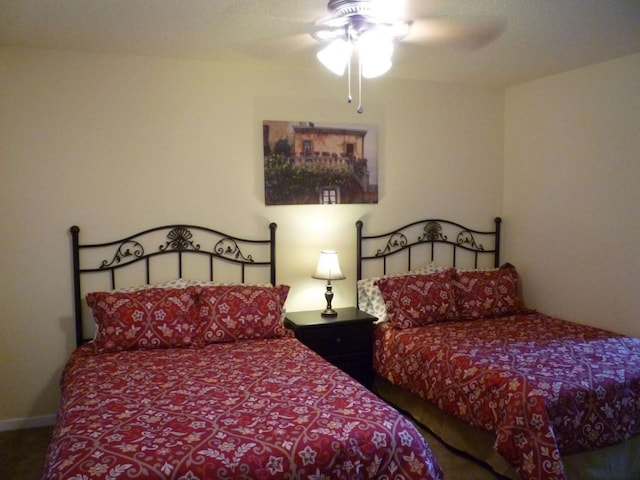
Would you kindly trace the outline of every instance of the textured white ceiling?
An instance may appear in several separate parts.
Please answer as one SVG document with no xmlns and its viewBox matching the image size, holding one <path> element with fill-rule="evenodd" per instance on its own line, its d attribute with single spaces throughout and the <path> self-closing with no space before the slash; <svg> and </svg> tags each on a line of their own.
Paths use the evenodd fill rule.
<svg viewBox="0 0 640 480">
<path fill-rule="evenodd" d="M 304 68 L 321 68 L 314 57 L 319 45 L 308 34 L 317 20 L 327 16 L 325 0 L 0 0 L 0 45 L 241 62 L 264 62 Z M 505 28 L 499 37 L 481 48 L 464 49 L 445 42 L 420 42 L 419 22 L 412 34 L 397 46 L 390 76 L 465 83 L 489 86 L 506 86 L 634 53 L 640 52 L 640 0 L 406 0 L 409 18 L 431 18 L 464 21 L 496 20 L 504 22 Z"/>
</svg>

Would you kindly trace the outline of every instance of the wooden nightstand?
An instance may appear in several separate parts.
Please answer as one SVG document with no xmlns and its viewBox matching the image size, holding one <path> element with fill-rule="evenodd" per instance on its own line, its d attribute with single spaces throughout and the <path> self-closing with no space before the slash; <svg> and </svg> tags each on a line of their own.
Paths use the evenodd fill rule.
<svg viewBox="0 0 640 480">
<path fill-rule="evenodd" d="M 320 311 L 309 311 L 286 313 L 284 325 L 294 331 L 296 338 L 316 352 L 370 389 L 373 379 L 372 357 L 373 343 L 373 323 L 377 318 L 355 308 L 336 308 L 337 316 L 329 317 L 322 316 Z"/>
</svg>

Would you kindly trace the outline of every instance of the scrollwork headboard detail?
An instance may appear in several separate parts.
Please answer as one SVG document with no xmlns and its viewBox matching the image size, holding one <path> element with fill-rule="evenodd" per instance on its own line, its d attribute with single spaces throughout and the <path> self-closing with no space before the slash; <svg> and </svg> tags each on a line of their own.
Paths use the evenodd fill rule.
<svg viewBox="0 0 640 480">
<path fill-rule="evenodd" d="M 500 263 L 500 238 L 501 218 L 497 216 L 494 220 L 495 230 L 485 231 L 468 228 L 458 223 L 447 220 L 435 219 L 427 219 L 414 222 L 381 234 L 372 235 L 363 233 L 364 223 L 360 220 L 356 222 L 357 236 L 357 280 L 363 279 L 363 264 L 378 261 L 383 267 L 376 274 L 396 273 L 388 271 L 388 263 L 391 258 L 395 258 L 404 253 L 406 260 L 401 260 L 400 271 L 409 271 L 417 267 L 417 262 L 424 261 L 424 251 L 419 259 L 414 254 L 417 249 L 426 249 L 426 259 L 437 263 L 442 266 L 458 266 L 460 251 L 467 252 L 471 258 L 466 267 L 478 268 L 481 258 L 489 260 L 491 266 L 498 267 Z"/>
<path fill-rule="evenodd" d="M 275 254 L 277 225 L 272 222 L 269 226 L 269 237 L 262 239 L 249 239 L 227 234 L 207 227 L 191 225 L 169 225 L 148 229 L 120 239 L 102 243 L 84 244 L 80 243 L 80 227 L 71 226 L 73 277 L 74 309 L 76 332 L 76 344 L 80 345 L 88 340 L 83 330 L 83 282 L 89 274 L 106 274 L 109 278 L 107 288 L 114 289 L 129 285 L 121 285 L 117 272 L 136 267 L 142 270 L 141 283 L 151 284 L 155 279 L 154 272 L 162 270 L 166 275 L 167 267 L 171 272 L 171 278 L 162 279 L 184 278 L 187 258 L 196 260 L 199 272 L 206 271 L 207 280 L 245 282 L 249 271 L 268 269 L 259 275 L 264 283 L 276 284 L 276 269 Z M 176 259 L 170 261 L 170 268 L 164 263 L 155 270 L 156 256 L 165 259 L 172 256 Z M 225 278 L 218 278 L 218 270 L 224 270 Z M 226 266 L 235 272 L 228 274 Z M 201 265 L 205 261 L 209 265 Z"/>
</svg>

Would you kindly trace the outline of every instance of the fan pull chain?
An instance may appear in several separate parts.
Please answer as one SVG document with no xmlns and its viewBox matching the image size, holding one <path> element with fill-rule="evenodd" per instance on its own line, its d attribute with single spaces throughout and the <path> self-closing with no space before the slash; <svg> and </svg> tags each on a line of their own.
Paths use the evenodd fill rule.
<svg viewBox="0 0 640 480">
<path fill-rule="evenodd" d="M 351 58 L 349 58 L 347 67 L 348 73 L 348 94 L 347 103 L 351 104 L 352 103 L 351 86 Z"/>
<path fill-rule="evenodd" d="M 358 114 L 362 114 L 364 110 L 362 104 L 362 63 L 360 54 L 358 54 L 358 85 L 359 105 L 357 111 Z"/>
<path fill-rule="evenodd" d="M 351 61 L 352 55 L 350 54 L 348 58 L 347 71 L 348 69 L 348 94 L 347 103 L 352 104 L 351 85 Z M 346 33 L 349 50 L 351 53 L 352 49 L 351 33 L 348 26 L 346 29 Z"/>
</svg>

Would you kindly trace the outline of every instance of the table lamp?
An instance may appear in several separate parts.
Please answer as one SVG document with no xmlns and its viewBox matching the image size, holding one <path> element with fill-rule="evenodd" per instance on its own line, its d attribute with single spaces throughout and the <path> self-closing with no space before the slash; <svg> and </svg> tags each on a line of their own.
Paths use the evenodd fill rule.
<svg viewBox="0 0 640 480">
<path fill-rule="evenodd" d="M 331 305 L 333 297 L 332 286 L 332 280 L 340 280 L 345 278 L 341 271 L 337 252 L 332 250 L 322 250 L 320 255 L 316 270 L 311 278 L 327 280 L 327 284 L 326 288 L 325 297 L 327 304 L 326 309 L 320 313 L 323 316 L 336 316 L 337 312 L 333 310 Z"/>
</svg>

